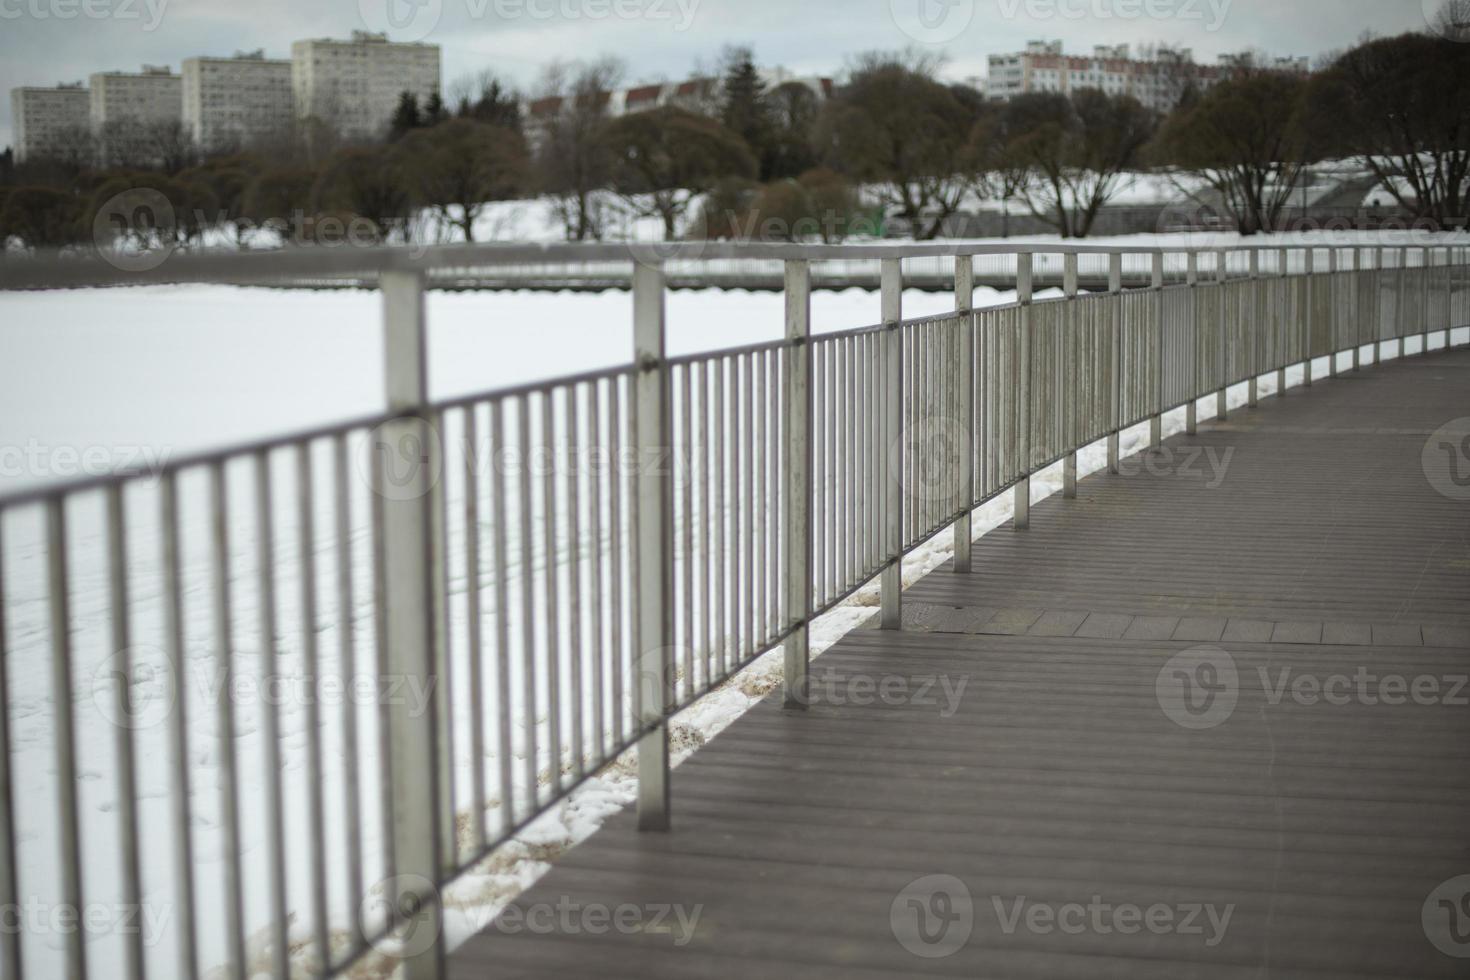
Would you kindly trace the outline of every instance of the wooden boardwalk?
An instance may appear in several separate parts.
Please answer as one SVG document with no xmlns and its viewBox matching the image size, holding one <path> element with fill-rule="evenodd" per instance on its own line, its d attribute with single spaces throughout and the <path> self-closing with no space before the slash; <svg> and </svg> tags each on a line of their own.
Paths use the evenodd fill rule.
<svg viewBox="0 0 1470 980">
<path fill-rule="evenodd" d="M 1470 878 L 1470 805 L 1470 691 L 1456 681 L 1470 672 L 1470 504 L 1435 490 L 1421 457 L 1431 432 L 1470 413 L 1470 350 L 1399 361 L 1297 390 L 1170 441 L 1151 467 L 1085 478 L 1076 501 L 1052 498 L 1034 508 L 1030 531 L 999 530 L 976 543 L 974 575 L 937 571 L 905 593 L 905 632 L 857 631 L 813 663 L 814 707 L 796 714 L 768 699 L 674 772 L 674 832 L 638 835 L 627 812 L 573 852 L 516 903 L 517 913 L 457 951 L 450 963 L 453 978 L 536 976 L 827 977 L 940 975 L 1021 978 L 1467 977 L 1470 957 Z M 691 932 L 663 909 L 699 914 Z"/>
</svg>

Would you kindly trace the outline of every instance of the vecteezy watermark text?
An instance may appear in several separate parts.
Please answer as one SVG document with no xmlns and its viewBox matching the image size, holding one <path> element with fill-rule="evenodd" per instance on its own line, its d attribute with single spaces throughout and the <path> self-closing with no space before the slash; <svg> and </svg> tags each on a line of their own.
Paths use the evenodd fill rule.
<svg viewBox="0 0 1470 980">
<path fill-rule="evenodd" d="M 1205 31 L 1216 32 L 1223 26 L 1234 0 L 998 0 L 1002 18 L 1013 20 L 1022 15 L 1034 20 L 1056 19 L 1109 21 L 1172 20 L 1200 23 Z"/>
<path fill-rule="evenodd" d="M 147 446 L 123 445 L 112 446 L 98 445 L 81 446 L 44 444 L 34 438 L 23 444 L 0 446 L 0 478 L 36 478 L 61 479 L 126 474 L 156 478 L 167 465 L 170 450 Z"/>
<path fill-rule="evenodd" d="M 1211 446 L 1196 446 L 1174 447 L 1165 445 L 1151 451 L 1138 453 L 1118 460 L 1119 474 L 1133 476 L 1143 472 L 1156 477 L 1204 477 L 1206 489 L 1219 489 L 1226 477 L 1237 447 L 1227 447 L 1223 452 Z"/>
<path fill-rule="evenodd" d="M 969 680 L 968 676 L 952 678 L 948 675 L 911 676 L 901 675 L 840 674 L 833 672 L 822 672 L 809 677 L 806 692 L 798 695 L 804 703 L 828 706 L 851 706 L 862 707 L 876 705 L 934 707 L 942 718 L 952 717 L 958 710 Z"/>
<path fill-rule="evenodd" d="M 48 902 L 32 897 L 22 902 L 0 905 L 0 934 L 15 935 L 69 935 L 79 931 L 90 937 L 140 935 L 144 946 L 154 946 L 162 939 L 172 920 L 172 907 L 167 904 L 87 903 L 81 906 Z"/>
<path fill-rule="evenodd" d="M 1002 932 L 1009 936 L 1021 931 L 1036 935 L 1062 934 L 1067 935 L 1137 935 L 1142 933 L 1199 937 L 1207 948 L 1214 948 L 1224 940 L 1235 909 L 1233 904 L 1218 906 L 1211 903 L 1156 903 L 1145 906 L 1127 902 L 1112 903 L 1095 894 L 1088 903 L 1074 902 L 1056 904 L 1030 901 L 1024 896 L 1009 898 L 992 896 L 991 903 Z"/>
<path fill-rule="evenodd" d="M 692 26 L 702 0 L 458 0 L 462 5 L 463 16 L 475 22 L 492 18 L 503 23 L 526 21 L 542 24 L 554 21 L 587 21 L 598 23 L 611 20 L 638 21 L 670 25 L 674 31 L 685 32 Z M 362 23 L 370 30 L 385 33 L 400 42 L 422 41 L 438 27 L 445 13 L 445 0 L 358 0 Z"/>
<path fill-rule="evenodd" d="M 23 19 L 71 21 L 76 19 L 95 20 L 142 21 L 142 31 L 152 32 L 161 24 L 169 0 L 0 0 L 0 20 L 16 20 Z"/>
</svg>

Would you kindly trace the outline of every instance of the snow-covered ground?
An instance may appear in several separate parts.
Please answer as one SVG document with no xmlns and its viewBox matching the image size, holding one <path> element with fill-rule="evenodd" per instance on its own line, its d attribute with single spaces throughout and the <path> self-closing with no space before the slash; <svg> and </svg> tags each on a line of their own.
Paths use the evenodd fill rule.
<svg viewBox="0 0 1470 980">
<path fill-rule="evenodd" d="M 380 411 L 383 376 L 378 300 L 376 293 L 288 291 L 195 286 L 0 295 L 0 492 L 79 475 L 81 470 L 162 461 L 181 454 Z M 631 301 L 625 293 L 436 293 L 429 296 L 430 388 L 437 399 L 626 363 L 631 349 Z M 23 895 L 56 895 L 54 793 L 43 550 L 38 536 L 13 514 L 5 524 L 4 574 Z M 73 527 L 76 705 L 88 903 L 117 901 L 115 806 L 112 754 L 116 733 L 92 697 L 94 675 L 107 663 L 105 573 L 95 524 Z M 448 940 L 462 942 L 548 867 L 548 862 L 633 798 L 632 768 L 625 758 L 544 815 L 486 863 L 464 874 L 446 896 Z M 783 324 L 780 295 L 706 291 L 671 294 L 667 301 L 672 355 L 776 340 Z M 146 905 L 162 913 L 148 955 L 166 977 L 178 920 L 170 908 L 168 781 L 165 731 L 139 728 Z M 220 846 L 217 795 L 210 783 L 220 748 L 206 718 L 190 718 L 199 848 L 195 856 L 206 967 L 218 962 Z M 780 684 L 780 653 L 765 657 L 675 720 L 680 759 Z M 814 327 L 821 332 L 864 326 L 880 319 L 876 294 L 853 290 L 814 296 Z M 251 765 L 247 780 L 247 906 L 261 904 L 260 768 Z M 309 828 L 295 817 L 288 827 L 294 942 L 310 937 L 302 845 Z M 811 643 L 818 654 L 871 614 L 877 595 L 871 587 L 815 624 Z M 283 715 L 287 792 L 299 798 L 305 788 L 305 714 L 297 707 Z M 44 931 L 26 936 L 28 965 L 36 975 L 54 975 L 66 936 Z M 944 533 L 904 563 L 906 584 L 947 560 L 952 545 Z M 261 750 L 259 705 L 246 702 L 236 718 L 242 755 L 255 761 Z M 136 602 L 154 609 L 135 623 L 140 635 L 157 629 L 157 580 L 138 574 Z M 951 297 L 911 291 L 904 296 L 905 316 L 949 312 Z M 207 577 L 198 574 L 184 601 L 190 624 L 207 620 Z M 978 514 L 979 534 L 1011 517 L 1008 494 Z M 101 934 L 88 943 L 95 962 L 118 954 L 118 936 Z M 354 816 L 335 804 L 336 777 L 327 779 L 329 829 Z M 1033 481 L 1034 500 L 1058 491 L 1061 473 L 1049 470 Z M 330 733 L 325 748 L 335 771 L 356 761 Z M 1094 445 L 1080 456 L 1083 474 L 1105 465 L 1103 447 Z M 281 620 L 289 624 L 299 615 L 293 595 L 283 587 Z M 350 914 L 341 889 L 330 896 L 334 925 Z M 183 515 L 186 538 L 207 519 L 197 508 Z M 250 623 L 254 597 L 245 589 L 236 617 Z M 344 854 L 339 831 L 328 840 L 333 867 Z M 1006 303 L 1008 294 L 984 290 L 976 305 Z M 1124 437 L 1124 452 L 1140 448 L 1147 430 Z M 335 624 L 317 639 L 323 651 L 334 649 Z M 371 841 L 382 830 L 364 813 L 364 833 Z M 239 654 L 239 670 L 253 671 L 247 649 Z M 1169 432 L 1182 427 L 1182 411 L 1168 419 Z M 297 659 L 300 651 L 285 642 L 282 656 Z M 207 635 L 197 655 L 208 658 Z"/>
</svg>

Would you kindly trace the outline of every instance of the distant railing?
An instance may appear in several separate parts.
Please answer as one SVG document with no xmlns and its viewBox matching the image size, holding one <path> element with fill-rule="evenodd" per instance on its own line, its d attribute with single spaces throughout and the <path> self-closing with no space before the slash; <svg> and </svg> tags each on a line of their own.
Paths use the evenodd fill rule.
<svg viewBox="0 0 1470 980">
<path fill-rule="evenodd" d="M 382 290 L 388 411 L 380 416 L 172 462 L 154 477 L 123 474 L 0 497 L 0 906 L 168 908 L 158 934 L 120 928 L 62 931 L 62 942 L 34 942 L 26 929 L 0 929 L 3 975 L 233 976 L 339 973 L 378 948 L 401 954 L 414 980 L 442 975 L 440 889 L 629 749 L 638 747 L 639 825 L 670 826 L 669 720 L 766 651 L 785 645 L 785 703 L 805 703 L 810 622 L 879 577 L 883 628 L 900 628 L 902 557 L 954 526 L 956 572 L 969 571 L 973 510 L 1009 491 L 1018 530 L 1029 525 L 1030 478 L 1059 461 L 1074 497 L 1079 449 L 1102 439 L 1117 473 L 1122 430 L 1148 420 L 1158 447 L 1164 414 L 1183 405 L 1193 433 L 1199 400 L 1247 382 L 1255 404 L 1258 377 L 1327 358 L 1334 375 L 1393 345 L 1470 325 L 1470 248 L 1453 245 L 1159 251 L 1052 246 L 971 254 L 964 246 L 719 246 L 647 255 L 609 247 L 470 247 L 427 250 L 172 257 L 149 272 L 123 272 L 94 260 L 0 262 L 0 288 L 167 282 L 365 281 Z M 425 291 L 522 263 L 623 263 L 632 285 L 634 349 L 628 365 L 438 404 L 427 395 Z M 669 265 L 731 260 L 779 263 L 785 299 L 785 337 L 750 347 L 668 357 L 664 310 Z M 877 264 L 882 316 L 874 326 L 812 334 L 813 263 Z M 956 310 L 934 318 L 904 319 L 905 263 L 948 263 Z M 976 309 L 977 269 L 988 264 L 1014 276 L 1016 301 Z M 1060 282 L 1061 297 L 1035 298 L 1040 270 Z M 1108 292 L 1082 295 L 1083 277 L 1101 280 Z"/>
</svg>

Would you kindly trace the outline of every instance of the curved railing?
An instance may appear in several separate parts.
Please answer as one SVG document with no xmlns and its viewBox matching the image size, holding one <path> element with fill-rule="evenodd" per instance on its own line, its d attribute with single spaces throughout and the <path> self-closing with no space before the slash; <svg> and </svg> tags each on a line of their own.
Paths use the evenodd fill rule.
<svg viewBox="0 0 1470 980">
<path fill-rule="evenodd" d="M 441 889 L 636 745 L 641 825 L 669 826 L 669 721 L 765 652 L 785 645 L 787 705 L 804 703 L 810 622 L 879 578 L 884 628 L 900 626 L 903 556 L 954 526 L 957 571 L 968 571 L 974 509 L 1013 493 L 1017 528 L 1028 525 L 1031 477 L 1058 462 L 1075 494 L 1078 450 L 1105 439 L 1116 470 L 1122 430 L 1147 421 L 1158 446 L 1164 413 L 1184 406 L 1191 431 L 1204 398 L 1223 416 L 1226 389 L 1287 368 L 1358 370 L 1366 356 L 1470 324 L 1470 249 L 1455 239 L 1414 247 L 1361 244 L 1224 250 L 942 245 L 824 246 L 504 246 L 172 256 L 146 271 L 123 271 L 94 256 L 0 262 L 0 288 L 21 289 L 183 282 L 370 284 L 382 289 L 388 411 L 370 418 L 173 461 L 154 474 L 123 474 L 0 496 L 0 907 L 169 910 L 153 933 L 111 920 L 41 938 L 27 928 L 0 930 L 6 974 L 164 976 L 335 973 L 382 949 L 406 957 L 411 977 L 436 977 L 442 965 Z M 599 263 L 625 269 L 633 291 L 633 348 L 624 366 L 443 403 L 427 397 L 425 289 L 472 285 L 504 264 L 586 268 Z M 671 265 L 685 278 L 719 262 L 759 262 L 779 269 L 786 302 L 783 338 L 746 347 L 667 357 L 664 300 Z M 812 333 L 813 265 L 876 269 L 881 301 L 875 325 Z M 902 314 L 906 264 L 954 279 L 955 310 L 916 320 Z M 976 282 L 1014 281 L 1014 301 L 976 304 Z M 1036 295 L 1041 273 L 1059 284 L 1059 296 Z"/>
</svg>

